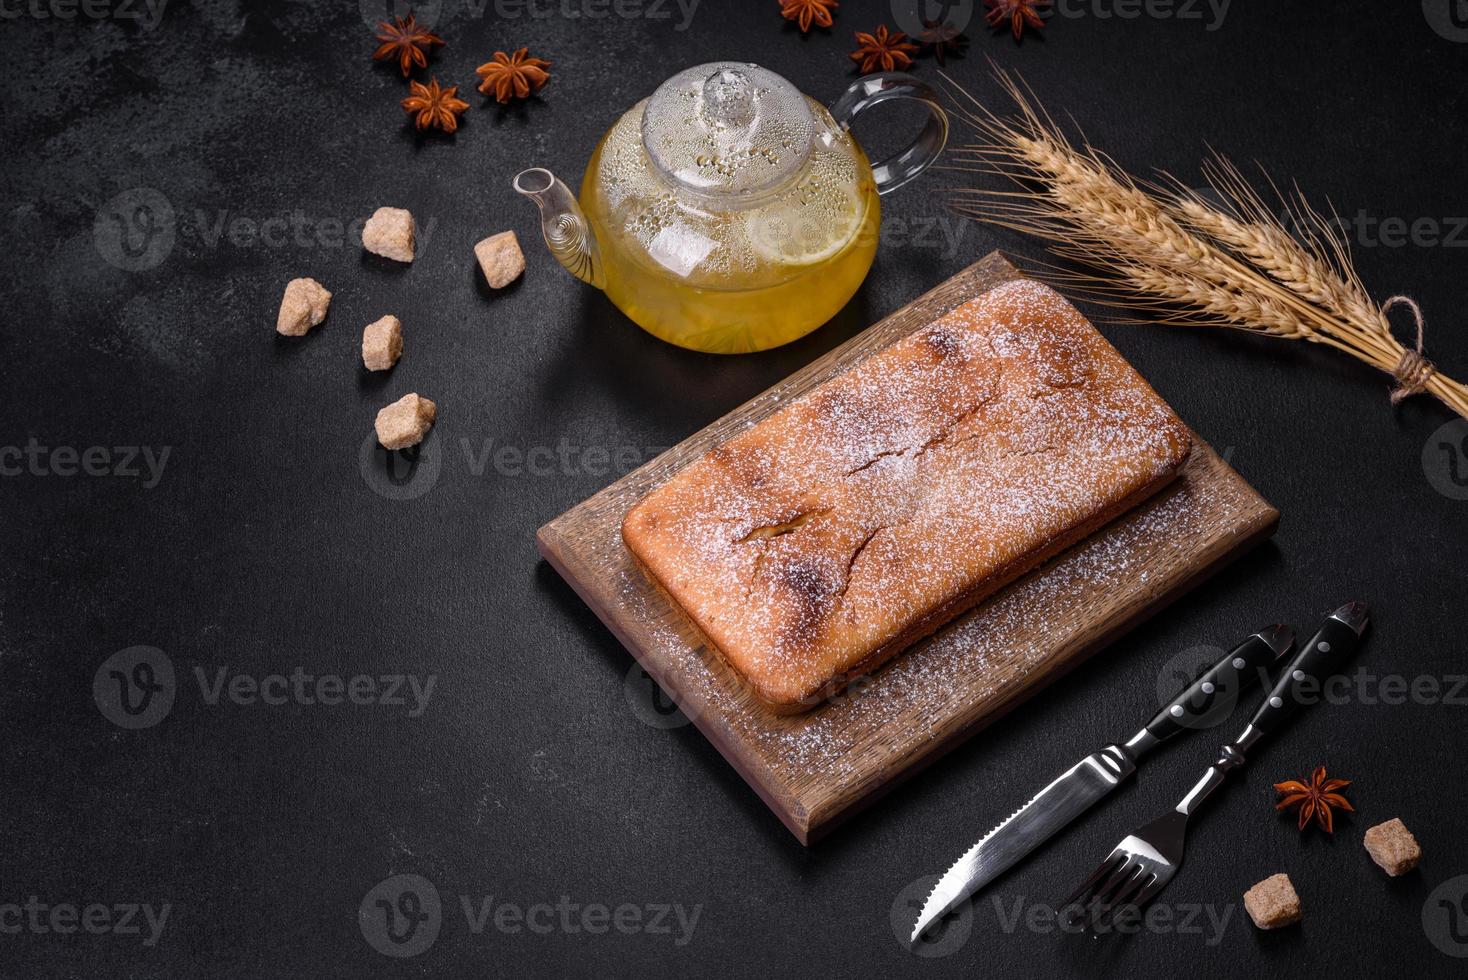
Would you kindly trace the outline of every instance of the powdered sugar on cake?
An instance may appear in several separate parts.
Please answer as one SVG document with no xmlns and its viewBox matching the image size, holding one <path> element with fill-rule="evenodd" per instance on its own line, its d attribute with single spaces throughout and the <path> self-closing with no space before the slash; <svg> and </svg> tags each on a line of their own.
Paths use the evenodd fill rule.
<svg viewBox="0 0 1468 980">
<path fill-rule="evenodd" d="M 633 508 L 623 529 L 628 545 L 740 673 L 770 702 L 807 697 L 930 630 L 969 601 L 1165 479 L 1187 455 L 1188 435 L 1173 413 L 1073 307 L 1043 284 L 1018 279 L 993 289 L 799 398 L 688 467 Z M 902 672 L 888 671 L 882 684 L 901 684 Z"/>
</svg>

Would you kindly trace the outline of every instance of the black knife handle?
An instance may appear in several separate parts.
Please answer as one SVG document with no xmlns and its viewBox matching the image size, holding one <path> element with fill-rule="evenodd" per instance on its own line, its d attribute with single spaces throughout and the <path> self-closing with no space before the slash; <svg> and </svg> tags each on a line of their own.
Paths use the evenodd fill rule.
<svg viewBox="0 0 1468 980">
<path fill-rule="evenodd" d="M 1183 731 L 1205 727 L 1204 718 L 1224 704 L 1231 709 L 1240 695 L 1266 676 L 1273 663 L 1294 647 L 1293 631 L 1284 626 L 1273 626 L 1250 636 L 1176 695 L 1146 726 L 1146 730 L 1160 742 Z"/>
<path fill-rule="evenodd" d="M 1250 722 L 1250 727 L 1264 735 L 1274 734 L 1303 706 L 1320 699 L 1323 683 L 1358 650 L 1368 621 L 1365 603 L 1354 602 L 1342 607 L 1325 620 L 1319 630 L 1286 667 L 1275 685 Z"/>
</svg>

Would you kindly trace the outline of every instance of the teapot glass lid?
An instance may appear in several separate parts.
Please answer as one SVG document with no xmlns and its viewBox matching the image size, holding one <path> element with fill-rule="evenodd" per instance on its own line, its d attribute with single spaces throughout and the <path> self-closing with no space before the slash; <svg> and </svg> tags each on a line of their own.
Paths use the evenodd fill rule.
<svg viewBox="0 0 1468 980">
<path fill-rule="evenodd" d="M 748 63 L 718 62 L 688 68 L 664 82 L 645 104 L 641 127 L 644 147 L 655 166 L 671 181 L 702 196 L 751 198 L 784 182 L 806 163 L 816 124 L 804 95 L 784 78 L 764 68 Z"/>
</svg>

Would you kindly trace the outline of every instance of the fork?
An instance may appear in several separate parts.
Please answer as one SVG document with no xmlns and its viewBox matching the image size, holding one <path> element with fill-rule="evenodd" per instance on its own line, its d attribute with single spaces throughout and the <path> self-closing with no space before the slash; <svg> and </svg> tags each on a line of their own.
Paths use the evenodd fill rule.
<svg viewBox="0 0 1468 980">
<path fill-rule="evenodd" d="M 1362 602 L 1351 602 L 1332 613 L 1286 668 L 1240 736 L 1222 748 L 1218 760 L 1173 809 L 1127 835 L 1085 881 L 1060 906 L 1071 926 L 1079 916 L 1096 933 L 1114 928 L 1126 915 L 1136 914 L 1172 880 L 1182 863 L 1188 819 L 1233 771 L 1245 765 L 1247 753 L 1266 736 L 1276 733 L 1298 709 L 1318 697 L 1321 684 L 1355 651 L 1368 624 L 1367 606 Z"/>
</svg>

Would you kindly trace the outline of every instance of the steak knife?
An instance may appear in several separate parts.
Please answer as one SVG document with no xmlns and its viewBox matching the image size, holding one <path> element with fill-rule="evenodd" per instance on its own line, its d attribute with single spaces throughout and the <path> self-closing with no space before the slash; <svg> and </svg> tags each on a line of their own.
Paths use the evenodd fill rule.
<svg viewBox="0 0 1468 980">
<path fill-rule="evenodd" d="M 1135 772 L 1137 761 L 1160 743 L 1194 726 L 1227 698 L 1234 698 L 1260 680 L 1271 665 L 1294 647 L 1294 632 L 1289 626 L 1276 625 L 1253 634 L 1190 683 L 1147 724 L 1123 744 L 1112 744 L 1085 758 L 1050 783 L 969 850 L 944 874 L 927 899 L 910 938 L 915 943 L 923 931 L 1058 832 Z"/>
</svg>

